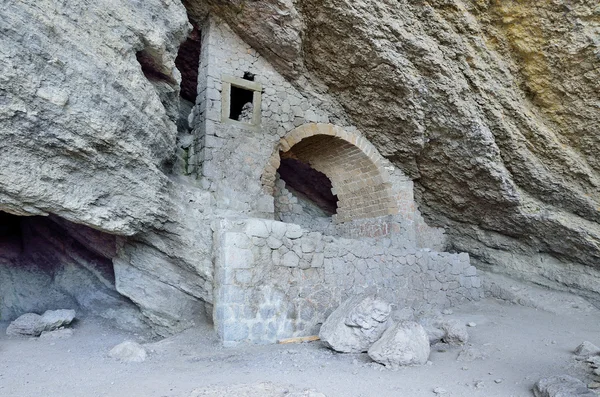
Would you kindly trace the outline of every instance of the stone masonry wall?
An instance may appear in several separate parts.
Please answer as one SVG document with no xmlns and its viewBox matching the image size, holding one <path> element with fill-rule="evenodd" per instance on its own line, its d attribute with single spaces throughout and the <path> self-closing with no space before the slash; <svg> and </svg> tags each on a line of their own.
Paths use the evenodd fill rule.
<svg viewBox="0 0 600 397">
<path fill-rule="evenodd" d="M 343 114 L 342 110 L 326 111 L 332 106 L 315 97 L 309 98 L 300 93 L 271 67 L 259 54 L 235 35 L 228 26 L 214 19 L 208 19 L 202 28 L 202 53 L 198 90 L 199 94 L 191 118 L 196 138 L 196 168 L 203 187 L 211 191 L 220 207 L 265 216 L 273 213 L 273 198 L 262 191 L 261 176 L 280 138 L 295 127 L 308 122 L 329 122 L 329 114 Z M 256 126 L 223 119 L 222 108 L 223 104 L 224 76 L 231 76 L 241 79 L 246 71 L 254 75 L 254 83 L 262 87 L 260 126 Z"/>
<path fill-rule="evenodd" d="M 216 286 L 213 317 L 218 334 L 226 345 L 234 345 L 241 342 L 272 343 L 283 338 L 317 334 L 320 325 L 339 303 L 352 294 L 368 291 L 376 293 L 400 308 L 407 306 L 417 309 L 451 306 L 467 300 L 478 300 L 482 294 L 480 281 L 466 254 L 437 253 L 426 249 L 400 249 L 390 245 L 390 239 L 352 240 L 325 236 L 321 233 L 305 231 L 298 225 L 260 219 L 222 220 L 215 234 L 216 269 L 215 280 Z"/>
</svg>

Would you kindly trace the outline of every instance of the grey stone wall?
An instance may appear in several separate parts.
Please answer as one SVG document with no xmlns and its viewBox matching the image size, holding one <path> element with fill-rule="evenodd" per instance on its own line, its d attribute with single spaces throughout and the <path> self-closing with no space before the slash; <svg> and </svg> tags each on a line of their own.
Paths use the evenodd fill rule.
<svg viewBox="0 0 600 397">
<path fill-rule="evenodd" d="M 481 284 L 467 254 L 438 253 L 427 249 L 402 249 L 391 245 L 390 239 L 353 240 L 338 238 L 304 230 L 298 225 L 260 219 L 222 220 L 215 234 L 215 275 L 214 320 L 218 334 L 227 346 L 242 342 L 271 343 L 282 338 L 311 335 L 317 333 L 321 323 L 339 303 L 350 295 L 367 291 L 375 292 L 398 307 L 408 306 L 418 310 L 434 307 L 442 308 L 470 300 L 478 300 L 482 295 Z"/>
</svg>

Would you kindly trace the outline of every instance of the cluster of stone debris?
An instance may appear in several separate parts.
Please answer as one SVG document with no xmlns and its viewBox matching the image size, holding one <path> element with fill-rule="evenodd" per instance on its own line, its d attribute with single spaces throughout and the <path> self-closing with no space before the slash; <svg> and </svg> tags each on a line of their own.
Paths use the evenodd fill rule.
<svg viewBox="0 0 600 397">
<path fill-rule="evenodd" d="M 39 337 L 43 339 L 58 339 L 72 336 L 73 330 L 67 327 L 72 323 L 75 318 L 76 312 L 73 310 L 48 310 L 41 315 L 34 313 L 27 313 L 22 315 L 9 324 L 5 333 L 10 336 L 22 336 Z"/>
<path fill-rule="evenodd" d="M 428 363 L 431 345 L 442 342 L 453 345 L 464 345 L 468 340 L 467 325 L 462 323 L 458 320 L 432 316 L 414 317 L 411 310 L 403 313 L 403 310 L 392 312 L 392 305 L 372 295 L 357 295 L 342 303 L 327 319 L 321 328 L 319 336 L 326 345 L 336 351 L 346 353 L 357 353 L 366 352 L 375 361 L 393 369 L 404 366 L 422 365 Z"/>
</svg>

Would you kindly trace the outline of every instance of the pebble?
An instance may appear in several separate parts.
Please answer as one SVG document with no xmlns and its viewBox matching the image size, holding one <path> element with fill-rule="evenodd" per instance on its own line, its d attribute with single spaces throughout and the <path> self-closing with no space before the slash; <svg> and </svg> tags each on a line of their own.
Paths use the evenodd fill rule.
<svg viewBox="0 0 600 397">
<path fill-rule="evenodd" d="M 467 326 L 470 327 L 475 327 L 476 325 L 476 323 L 474 322 L 471 322 L 467 323 Z"/>
<path fill-rule="evenodd" d="M 494 382 L 498 384 L 501 383 L 502 383 L 503 379 L 495 379 Z"/>
<path fill-rule="evenodd" d="M 437 394 L 435 395 L 440 395 L 448 393 L 446 389 L 439 387 L 435 387 L 437 388 L 433 389 L 433 393 Z"/>
</svg>

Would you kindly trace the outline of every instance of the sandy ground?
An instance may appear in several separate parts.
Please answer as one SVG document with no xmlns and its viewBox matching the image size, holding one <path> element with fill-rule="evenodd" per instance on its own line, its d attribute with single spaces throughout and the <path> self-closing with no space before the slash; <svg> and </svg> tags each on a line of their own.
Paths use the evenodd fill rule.
<svg viewBox="0 0 600 397">
<path fill-rule="evenodd" d="M 549 311 L 489 299 L 457 308 L 448 317 L 476 323 L 475 327 L 469 328 L 471 339 L 467 347 L 439 345 L 432 349 L 431 364 L 392 371 L 370 361 L 366 354 L 337 354 L 325 348 L 318 342 L 295 345 L 246 346 L 234 348 L 220 347 L 210 327 L 201 327 L 161 341 L 145 344 L 151 354 L 144 363 L 120 363 L 106 356 L 110 348 L 125 340 L 145 341 L 143 336 L 116 330 L 95 319 L 84 319 L 75 324 L 73 338 L 61 340 L 44 340 L 24 338 L 8 338 L 5 334 L 6 323 L 0 325 L 0 397 L 110 396 L 119 397 L 190 397 L 195 390 L 210 386 L 223 388 L 222 396 L 240 396 L 238 392 L 226 391 L 234 385 L 268 382 L 304 389 L 312 388 L 331 397 L 342 396 L 365 397 L 404 396 L 408 397 L 435 396 L 433 388 L 446 389 L 444 396 L 480 396 L 490 397 L 531 396 L 532 385 L 542 377 L 567 373 L 588 382 L 592 380 L 589 370 L 582 363 L 575 360 L 571 352 L 584 339 L 600 345 L 600 312 L 575 297 L 560 293 L 545 299 Z M 487 356 L 473 361 L 456 361 L 461 350 L 470 347 Z"/>
</svg>

